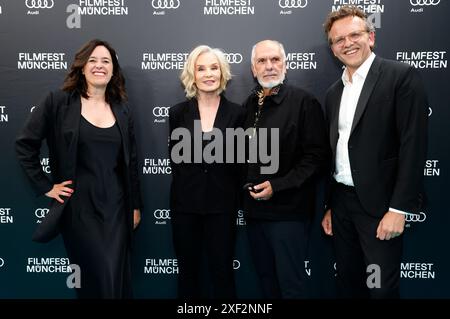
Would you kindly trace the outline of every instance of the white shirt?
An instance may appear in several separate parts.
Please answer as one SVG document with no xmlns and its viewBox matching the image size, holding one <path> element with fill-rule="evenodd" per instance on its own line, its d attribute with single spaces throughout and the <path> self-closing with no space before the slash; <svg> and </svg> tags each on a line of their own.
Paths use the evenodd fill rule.
<svg viewBox="0 0 450 319">
<path fill-rule="evenodd" d="M 334 178 L 338 182 L 350 186 L 354 186 L 351 170 L 348 149 L 348 142 L 357 105 L 366 77 L 375 58 L 375 54 L 372 52 L 366 60 L 354 73 L 352 77 L 352 81 L 350 81 L 347 68 L 344 69 L 342 76 L 342 81 L 344 85 L 339 111 L 338 128 L 339 136 L 336 149 L 336 154 Z M 390 207 L 389 210 L 399 213 L 407 214 L 407 213 Z"/>
<path fill-rule="evenodd" d="M 375 58 L 375 54 L 372 52 L 370 56 L 364 62 L 354 73 L 352 77 L 352 82 L 350 82 L 347 68 L 344 69 L 342 76 L 342 80 L 344 87 L 342 94 L 339 112 L 338 128 L 339 138 L 337 143 L 335 168 L 334 177 L 337 182 L 350 186 L 355 186 L 352 177 L 348 149 L 348 142 L 356 108 L 364 83 L 370 68 Z"/>
</svg>

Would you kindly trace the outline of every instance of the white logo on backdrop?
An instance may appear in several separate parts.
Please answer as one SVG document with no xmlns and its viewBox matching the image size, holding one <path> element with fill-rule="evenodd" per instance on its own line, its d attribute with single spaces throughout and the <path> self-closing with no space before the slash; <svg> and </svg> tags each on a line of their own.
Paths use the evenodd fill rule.
<svg viewBox="0 0 450 319">
<path fill-rule="evenodd" d="M 299 8 L 304 8 L 308 5 L 308 1 L 306 0 L 279 0 L 279 6 L 284 9 Z"/>
<path fill-rule="evenodd" d="M 152 0 L 152 7 L 155 9 L 177 9 L 180 5 L 180 1 L 178 0 Z"/>
<path fill-rule="evenodd" d="M 434 6 L 439 4 L 440 2 L 440 0 L 410 0 L 411 5 L 414 6 Z"/>
<path fill-rule="evenodd" d="M 53 7 L 54 5 L 54 1 L 52 0 L 26 0 L 25 2 L 26 6 L 30 9 L 49 9 Z"/>
</svg>

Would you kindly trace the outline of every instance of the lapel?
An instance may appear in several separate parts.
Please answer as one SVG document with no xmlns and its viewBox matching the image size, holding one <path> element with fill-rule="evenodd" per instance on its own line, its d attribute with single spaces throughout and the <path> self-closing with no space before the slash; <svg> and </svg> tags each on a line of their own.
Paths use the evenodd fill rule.
<svg viewBox="0 0 450 319">
<path fill-rule="evenodd" d="M 227 112 L 227 100 L 222 94 L 221 97 L 219 105 L 214 122 L 213 128 L 214 127 L 219 129 L 223 132 L 225 132 L 228 124 L 228 118 L 229 112 Z"/>
<path fill-rule="evenodd" d="M 75 175 L 76 161 L 77 155 L 77 151 L 79 132 L 79 127 L 81 115 L 81 99 L 79 94 L 74 92 L 69 94 L 65 104 L 61 106 L 63 140 L 67 149 L 65 153 L 67 157 L 62 161 L 66 162 L 63 164 L 67 170 L 62 171 L 67 171 L 69 175 L 66 177 L 73 178 Z"/>
<path fill-rule="evenodd" d="M 124 106 L 115 102 L 111 102 L 111 108 L 114 115 L 119 128 L 122 140 L 122 146 L 124 153 L 124 157 L 126 166 L 128 166 L 129 162 L 129 145 L 128 140 L 129 142 L 128 135 L 128 116 L 127 111 L 124 107 Z"/>
<path fill-rule="evenodd" d="M 367 103 L 378 80 L 380 73 L 381 59 L 376 56 L 369 70 L 367 77 L 365 81 L 358 101 L 353 120 L 350 135 L 350 137 L 354 130 L 361 118 L 367 105 Z"/>
<path fill-rule="evenodd" d="M 190 131 L 192 136 L 193 136 L 194 130 L 194 120 L 200 120 L 200 115 L 199 113 L 197 99 L 193 98 L 189 100 L 188 101 L 186 105 L 187 106 L 184 112 L 184 125 L 181 125 L 185 127 Z"/>
<path fill-rule="evenodd" d="M 200 120 L 200 116 L 198 108 L 198 104 L 197 99 L 193 98 L 187 102 L 187 108 L 184 113 L 184 125 L 191 133 L 194 133 L 194 120 Z M 229 117 L 229 113 L 227 110 L 227 105 L 228 101 L 222 94 L 219 105 L 219 106 L 215 117 L 213 127 L 219 129 L 224 132 L 227 128 Z"/>
<path fill-rule="evenodd" d="M 336 152 L 336 148 L 339 135 L 338 132 L 338 124 L 340 107 L 343 90 L 344 86 L 340 78 L 337 83 L 335 88 L 330 92 L 330 96 L 328 99 L 331 103 L 331 107 L 329 117 L 330 115 L 330 140 L 332 149 L 334 155 Z"/>
</svg>

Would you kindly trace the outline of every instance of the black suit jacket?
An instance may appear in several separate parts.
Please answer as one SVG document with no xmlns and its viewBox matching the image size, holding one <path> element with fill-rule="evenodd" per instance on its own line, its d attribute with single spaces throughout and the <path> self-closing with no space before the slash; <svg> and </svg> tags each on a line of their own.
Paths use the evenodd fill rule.
<svg viewBox="0 0 450 319">
<path fill-rule="evenodd" d="M 24 127 L 17 137 L 16 144 L 16 151 L 20 163 L 39 196 L 51 190 L 53 185 L 68 180 L 76 181 L 76 167 L 79 126 L 81 115 L 81 99 L 79 94 L 74 92 L 70 93 L 61 91 L 56 91 L 48 94 L 44 100 L 30 115 Z M 133 228 L 133 209 L 141 207 L 141 201 L 137 167 L 137 157 L 133 123 L 128 106 L 124 104 L 112 103 L 111 107 L 120 130 L 124 157 L 125 184 L 129 226 Z M 44 220 L 38 227 L 33 237 L 34 241 L 47 242 L 59 234 L 59 221 L 70 198 L 65 198 L 64 203 L 60 204 L 57 200 L 52 200 L 49 212 Z M 43 173 L 39 158 L 41 143 L 45 138 L 48 146 L 51 169 L 51 180 Z"/>
<path fill-rule="evenodd" d="M 416 212 L 420 209 L 423 178 L 423 170 L 426 156 L 427 142 L 427 100 L 423 84 L 417 71 L 406 64 L 376 57 L 371 66 L 358 101 L 348 143 L 349 158 L 356 193 L 366 211 L 371 215 L 377 217 L 382 217 L 390 207 L 408 212 Z M 340 79 L 328 89 L 325 102 L 333 159 L 334 167 L 338 137 L 338 124 L 340 103 L 343 90 L 343 83 Z"/>
<path fill-rule="evenodd" d="M 241 188 L 239 184 L 239 165 L 234 163 L 205 163 L 202 159 L 202 163 L 193 163 L 194 143 L 191 139 L 191 163 L 176 163 L 171 159 L 172 177 L 170 196 L 171 213 L 198 213 L 202 214 L 221 213 L 235 213 L 237 209 L 239 192 Z M 194 120 L 200 120 L 197 100 L 193 98 L 171 107 L 169 111 L 169 117 L 170 135 L 176 128 L 184 128 L 190 131 L 190 136 L 194 137 Z M 214 123 L 214 127 L 220 130 L 225 138 L 226 128 L 235 128 L 242 127 L 245 117 L 245 111 L 240 105 L 230 102 L 222 95 Z M 179 141 L 171 140 L 169 144 L 169 156 L 173 147 Z M 224 160 L 225 162 L 226 146 L 227 141 L 224 137 L 223 143 L 224 149 Z"/>
</svg>

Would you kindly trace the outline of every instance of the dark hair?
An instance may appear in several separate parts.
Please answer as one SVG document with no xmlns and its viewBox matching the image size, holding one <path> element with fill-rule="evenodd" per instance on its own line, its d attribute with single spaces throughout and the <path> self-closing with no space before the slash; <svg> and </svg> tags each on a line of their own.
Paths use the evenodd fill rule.
<svg viewBox="0 0 450 319">
<path fill-rule="evenodd" d="M 336 11 L 329 13 L 323 25 L 324 26 L 324 30 L 327 36 L 333 25 L 336 21 L 350 16 L 355 18 L 355 16 L 361 18 L 365 22 L 366 26 L 366 32 L 374 32 L 375 30 L 373 25 L 367 18 L 367 16 L 362 10 L 355 6 L 346 5 L 341 7 Z"/>
<path fill-rule="evenodd" d="M 109 43 L 105 41 L 97 39 L 93 39 L 82 46 L 75 55 L 75 57 L 69 71 L 66 76 L 63 85 L 62 90 L 67 91 L 77 91 L 83 98 L 88 98 L 87 91 L 87 84 L 82 71 L 84 67 L 87 63 L 90 56 L 97 46 L 103 46 L 108 50 L 111 56 L 113 65 L 113 74 L 111 79 L 107 85 L 105 96 L 106 102 L 111 103 L 112 101 L 121 102 L 127 101 L 127 94 L 125 88 L 125 81 L 117 57 L 115 50 L 111 47 Z"/>
</svg>

